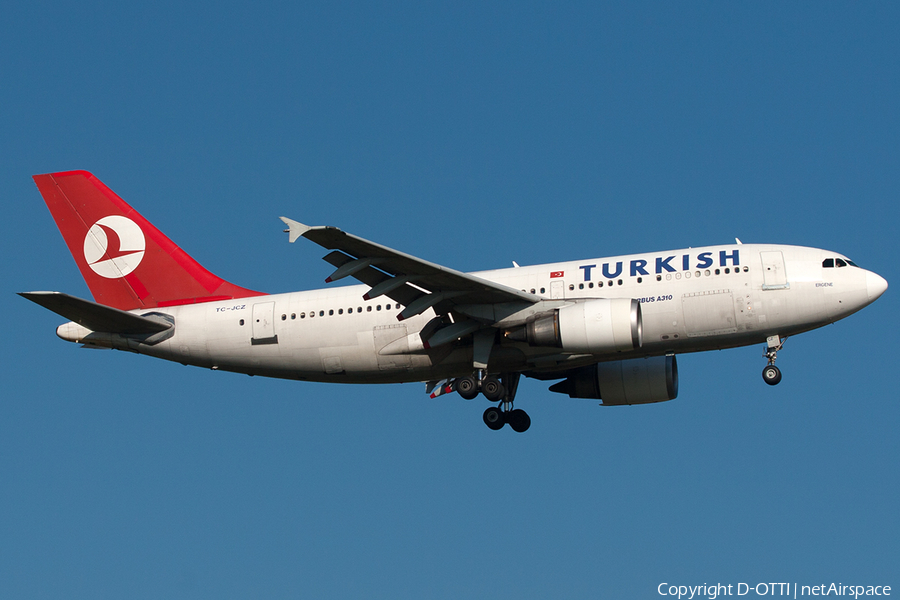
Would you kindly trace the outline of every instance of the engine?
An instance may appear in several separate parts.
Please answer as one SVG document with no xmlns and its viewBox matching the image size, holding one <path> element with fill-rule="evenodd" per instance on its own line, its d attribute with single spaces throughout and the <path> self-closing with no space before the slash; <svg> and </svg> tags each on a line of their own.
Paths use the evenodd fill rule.
<svg viewBox="0 0 900 600">
<path fill-rule="evenodd" d="M 593 299 L 568 305 L 529 319 L 523 328 L 507 334 L 510 339 L 527 342 L 531 346 L 556 347 L 571 352 L 598 354 L 633 350 L 642 346 L 642 321 L 640 303 L 634 299 Z"/>
<path fill-rule="evenodd" d="M 677 362 L 674 354 L 669 356 L 642 358 L 605 362 L 577 369 L 566 379 L 550 387 L 550 391 L 567 394 L 573 398 L 602 399 L 604 405 L 644 404 L 672 400 L 677 396 L 678 388 Z"/>
</svg>

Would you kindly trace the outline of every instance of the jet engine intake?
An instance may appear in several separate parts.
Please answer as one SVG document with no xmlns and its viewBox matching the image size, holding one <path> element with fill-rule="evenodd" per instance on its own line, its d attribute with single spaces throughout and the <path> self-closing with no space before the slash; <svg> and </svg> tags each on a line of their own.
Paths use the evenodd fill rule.
<svg viewBox="0 0 900 600">
<path fill-rule="evenodd" d="M 510 339 L 527 342 L 531 346 L 556 347 L 571 352 L 598 354 L 627 351 L 642 347 L 642 321 L 640 303 L 634 299 L 593 299 L 574 303 L 529 319 L 523 328 L 506 334 Z"/>
<path fill-rule="evenodd" d="M 616 405 L 653 403 L 671 400 L 677 396 L 678 388 L 677 362 L 674 355 L 605 362 L 578 369 L 566 379 L 549 387 L 550 391 L 567 394 L 572 398 L 602 399 L 602 405 Z"/>
</svg>

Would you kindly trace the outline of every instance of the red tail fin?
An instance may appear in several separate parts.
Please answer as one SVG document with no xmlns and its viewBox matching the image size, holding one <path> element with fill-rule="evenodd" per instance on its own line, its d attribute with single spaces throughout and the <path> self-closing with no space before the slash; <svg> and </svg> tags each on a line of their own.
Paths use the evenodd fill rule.
<svg viewBox="0 0 900 600">
<path fill-rule="evenodd" d="M 263 295 L 257 292 L 236 286 L 210 273 L 145 219 L 91 173 L 83 170 L 33 176 L 35 181 L 97 303 L 125 310 Z"/>
</svg>

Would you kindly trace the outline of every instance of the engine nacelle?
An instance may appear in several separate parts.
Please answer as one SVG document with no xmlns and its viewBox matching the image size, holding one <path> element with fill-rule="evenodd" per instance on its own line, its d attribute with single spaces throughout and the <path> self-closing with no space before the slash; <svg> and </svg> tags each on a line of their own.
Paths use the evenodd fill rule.
<svg viewBox="0 0 900 600">
<path fill-rule="evenodd" d="M 551 386 L 550 391 L 567 394 L 573 398 L 601 399 L 604 405 L 615 405 L 652 403 L 672 400 L 677 396 L 678 388 L 677 362 L 674 354 L 669 356 L 642 358 L 605 362 L 578 369 L 565 380 Z"/>
<path fill-rule="evenodd" d="M 509 338 L 527 342 L 531 346 L 556 347 L 571 352 L 596 354 L 627 351 L 642 347 L 642 321 L 640 303 L 634 299 L 594 299 L 575 303 L 530 319 L 523 329 L 509 334 Z"/>
</svg>

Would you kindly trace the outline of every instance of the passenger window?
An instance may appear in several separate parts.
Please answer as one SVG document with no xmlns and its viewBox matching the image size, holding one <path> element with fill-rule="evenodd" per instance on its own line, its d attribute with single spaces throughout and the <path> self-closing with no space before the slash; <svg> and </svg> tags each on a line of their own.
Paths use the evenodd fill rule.
<svg viewBox="0 0 900 600">
<path fill-rule="evenodd" d="M 376 306 L 376 311 L 380 311 L 382 310 L 382 306 L 380 304 Z"/>
<path fill-rule="evenodd" d="M 604 284 L 601 280 L 601 282 L 597 282 L 599 283 L 597 284 L 599 288 L 601 288 L 605 285 Z"/>
<path fill-rule="evenodd" d="M 320 310 L 319 313 L 319 317 L 324 316 L 324 310 Z"/>
<path fill-rule="evenodd" d="M 239 321 L 239 325 L 242 326 L 245 324 L 244 318 Z"/>
<path fill-rule="evenodd" d="M 642 277 L 638 277 L 637 279 L 637 283 L 642 283 Z"/>
<path fill-rule="evenodd" d="M 281 320 L 284 321 L 286 321 L 287 317 L 286 313 L 281 315 Z"/>
<path fill-rule="evenodd" d="M 582 290 L 584 289 L 584 284 L 582 283 L 580 284 L 579 285 L 579 289 Z"/>
<path fill-rule="evenodd" d="M 335 310 L 331 309 L 330 308 L 328 312 L 329 316 L 333 316 L 334 315 L 334 311 Z"/>
<path fill-rule="evenodd" d="M 540 288 L 540 293 L 543 294 L 545 293 L 545 288 L 541 287 L 543 288 Z"/>
<path fill-rule="evenodd" d="M 623 280 L 619 279 L 617 282 L 619 286 L 623 285 Z"/>
<path fill-rule="evenodd" d="M 574 291 L 574 284 L 570 284 L 569 286 L 569 290 L 572 291 Z"/>
<path fill-rule="evenodd" d="M 593 289 L 594 287 L 594 283 L 592 282 L 590 283 L 589 284 L 589 288 Z"/>
<path fill-rule="evenodd" d="M 838 267 L 846 267 L 847 265 L 847 263 L 841 259 L 840 258 L 836 258 L 838 259 L 835 259 L 836 265 Z"/>
<path fill-rule="evenodd" d="M 657 274 L 656 279 L 658 282 L 662 280 L 662 275 L 658 275 Z"/>
<path fill-rule="evenodd" d="M 367 307 L 367 312 L 371 312 L 372 311 L 372 307 L 373 306 L 369 305 Z"/>
</svg>

